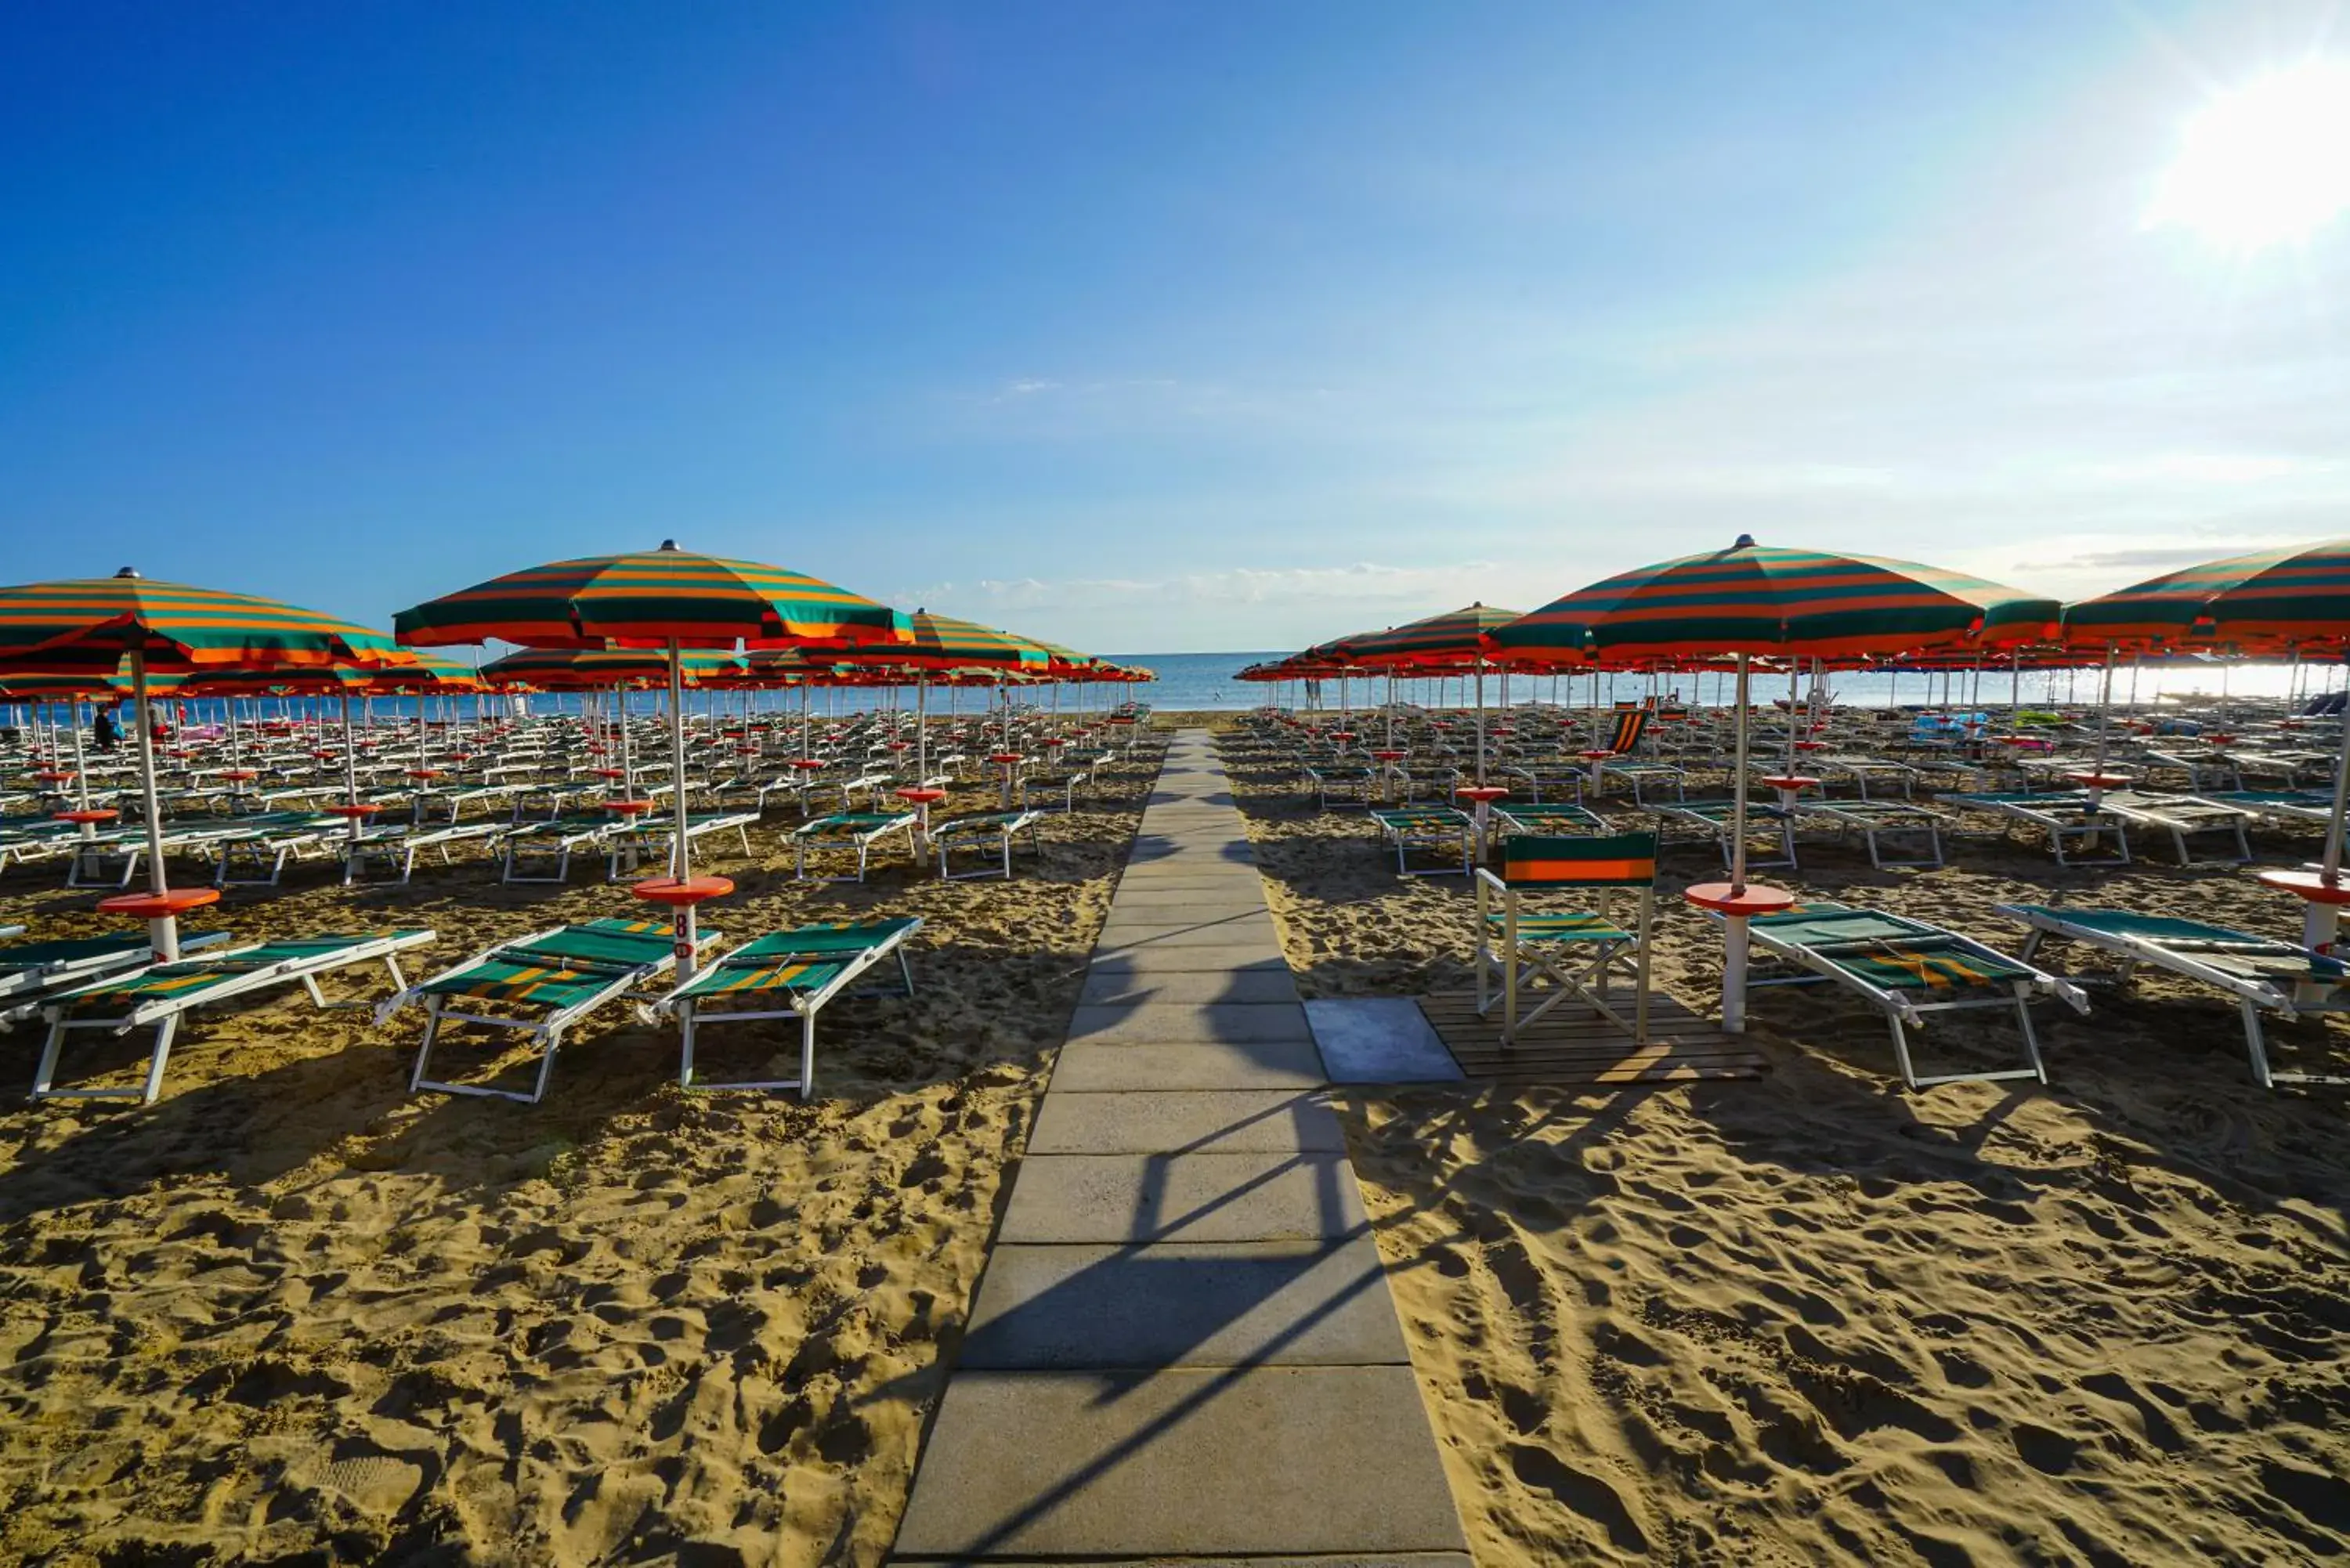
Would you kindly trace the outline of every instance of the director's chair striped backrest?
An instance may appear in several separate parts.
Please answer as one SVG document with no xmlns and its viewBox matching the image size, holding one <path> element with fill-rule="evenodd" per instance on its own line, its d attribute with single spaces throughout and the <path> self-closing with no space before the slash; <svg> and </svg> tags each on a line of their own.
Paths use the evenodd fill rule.
<svg viewBox="0 0 2350 1568">
<path fill-rule="evenodd" d="M 1619 710 L 1615 716 L 1614 732 L 1609 742 L 1609 750 L 1620 755 L 1629 753 L 1637 745 L 1644 734 L 1653 711 L 1644 707 L 1627 710 Z"/>
<path fill-rule="evenodd" d="M 1657 859 L 1657 836 L 1652 833 L 1629 833 L 1601 836 L 1513 836 L 1503 840 L 1503 878 L 1512 889 L 1578 887 L 1639 888 L 1654 885 Z"/>
</svg>

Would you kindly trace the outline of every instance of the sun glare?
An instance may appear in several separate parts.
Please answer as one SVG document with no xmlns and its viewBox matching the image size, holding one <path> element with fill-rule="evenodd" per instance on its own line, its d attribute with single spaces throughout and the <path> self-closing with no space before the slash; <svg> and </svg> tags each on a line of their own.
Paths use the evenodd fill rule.
<svg viewBox="0 0 2350 1568">
<path fill-rule="evenodd" d="M 2350 61 L 2312 60 L 2256 81 L 2215 100 L 2185 127 L 2178 158 L 2164 176 L 2145 222 L 2150 226 L 2179 225 L 2226 249 L 2251 250 L 2306 238 L 2350 208 Z"/>
</svg>

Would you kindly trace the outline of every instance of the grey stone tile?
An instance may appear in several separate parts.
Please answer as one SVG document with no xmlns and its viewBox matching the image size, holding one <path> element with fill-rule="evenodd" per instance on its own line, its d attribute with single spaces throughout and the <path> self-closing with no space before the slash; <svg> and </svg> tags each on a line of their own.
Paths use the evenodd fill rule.
<svg viewBox="0 0 2350 1568">
<path fill-rule="evenodd" d="M 1027 1147 L 1034 1154 L 1337 1152 L 1345 1148 L 1340 1125 L 1326 1101 L 1314 1092 L 1259 1091 L 1172 1091 L 1125 1093 L 1053 1092 L 1044 1098 Z"/>
<path fill-rule="evenodd" d="M 945 1395 L 896 1544 L 899 1556 L 1311 1553 L 1350 1551 L 1460 1551 L 1465 1544 L 1409 1367 L 1384 1366 L 1107 1373 L 972 1371 L 954 1376 Z"/>
<path fill-rule="evenodd" d="M 1409 1362 L 1374 1241 L 1364 1231 L 1341 1241 L 1107 1246 L 999 1246 L 992 1252 L 958 1363 L 964 1367 L 1089 1370 L 1243 1365 L 1405 1365 Z"/>
<path fill-rule="evenodd" d="M 1334 1082 L 1370 1084 L 1456 1081 L 1464 1077 L 1461 1068 L 1415 1002 L 1409 998 L 1337 998 L 1305 1002 L 1305 1010 Z"/>
<path fill-rule="evenodd" d="M 1253 940 L 1207 942 L 1135 942 L 1114 948 L 1097 948 L 1089 967 L 1097 970 L 1116 969 L 1136 973 L 1179 971 L 1212 971 L 1286 967 L 1277 943 L 1268 937 Z"/>
<path fill-rule="evenodd" d="M 1051 1082 L 1055 1091 L 1083 1092 L 1215 1089 L 1295 1089 L 1318 1087 L 1326 1082 L 1320 1055 L 1309 1040 L 1242 1044 L 1076 1042 L 1062 1047 Z"/>
<path fill-rule="evenodd" d="M 1284 963 L 1238 971 L 1153 970 L 1147 974 L 1112 965 L 1090 969 L 1077 1000 L 1081 1005 L 1152 1002 L 1246 1003 L 1296 1002 L 1300 997 L 1293 976 Z"/>
<path fill-rule="evenodd" d="M 1031 1152 L 1020 1164 L 998 1237 L 999 1244 L 1336 1239 L 1368 1230 L 1357 1182 L 1344 1155 L 1329 1152 L 1180 1155 L 1038 1155 Z"/>
<path fill-rule="evenodd" d="M 1097 941 L 1097 953 L 1175 947 L 1238 947 L 1253 944 L 1263 952 L 1278 951 L 1278 936 L 1268 909 L 1236 915 L 1227 914 L 1207 921 L 1156 922 L 1119 921 L 1114 930 L 1107 921 Z"/>
<path fill-rule="evenodd" d="M 1151 1002 L 1124 1006 L 1080 1006 L 1072 1012 L 1067 1033 L 1068 1042 L 1168 1043 L 1251 1043 L 1284 1040 L 1312 1042 L 1312 1030 L 1303 1005 L 1284 1002 L 1253 1003 Z"/>
</svg>

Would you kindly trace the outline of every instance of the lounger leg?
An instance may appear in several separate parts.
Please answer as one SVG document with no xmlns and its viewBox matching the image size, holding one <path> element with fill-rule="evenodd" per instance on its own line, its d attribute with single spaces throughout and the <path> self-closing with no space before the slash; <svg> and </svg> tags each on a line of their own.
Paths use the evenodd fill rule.
<svg viewBox="0 0 2350 1568">
<path fill-rule="evenodd" d="M 1913 1091 L 1918 1090 L 1918 1085 L 1910 1054 L 1904 1024 L 1899 1016 L 1888 1013 L 1887 1018 L 1899 1075 L 1906 1087 Z"/>
<path fill-rule="evenodd" d="M 812 1097 L 815 1054 L 816 1013 L 811 1012 L 803 1015 L 801 1022 L 803 1034 L 799 1086 L 800 1097 L 805 1101 Z"/>
<path fill-rule="evenodd" d="M 157 1026 L 154 1044 L 141 1097 L 141 1104 L 151 1105 L 159 1096 L 170 1050 L 179 1020 L 177 1013 L 163 1018 Z"/>
<path fill-rule="evenodd" d="M 2249 1062 L 2255 1083 L 2264 1089 L 2274 1089 L 2274 1081 L 2265 1050 L 2263 1025 L 2256 1004 L 2245 998 L 2238 1002 L 2243 1021 Z"/>
<path fill-rule="evenodd" d="M 429 1059 L 442 1024 L 442 1002 L 435 996 L 428 1001 L 427 1023 L 412 1073 L 409 1092 L 412 1095 L 418 1092 L 424 1080 L 429 1064 Z"/>
<path fill-rule="evenodd" d="M 2022 986 L 2019 986 L 2015 1004 L 2027 1062 L 2036 1080 L 2043 1085 L 2049 1082 L 2028 1004 L 2029 997 Z"/>
<path fill-rule="evenodd" d="M 693 1004 L 690 999 L 679 1003 L 678 1010 L 681 1035 L 680 1085 L 681 1089 L 691 1089 L 692 1083 L 695 1023 Z"/>
<path fill-rule="evenodd" d="M 560 1034 L 556 1033 L 547 1039 L 544 1054 L 528 1103 L 536 1105 L 543 1099 L 560 1045 Z"/>
<path fill-rule="evenodd" d="M 65 1021 L 60 1017 L 50 1023 L 36 1069 L 31 1097 L 37 1099 L 47 1096 L 51 1093 L 56 1068 L 61 1052 L 66 1028 Z"/>
</svg>

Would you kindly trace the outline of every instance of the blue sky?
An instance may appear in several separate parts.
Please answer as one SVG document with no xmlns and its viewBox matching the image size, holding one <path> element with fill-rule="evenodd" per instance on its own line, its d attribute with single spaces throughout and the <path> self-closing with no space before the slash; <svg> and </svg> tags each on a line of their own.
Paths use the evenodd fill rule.
<svg viewBox="0 0 2350 1568">
<path fill-rule="evenodd" d="M 345 4 L 15 7 L 0 38 L 0 532 L 12 580 L 140 569 L 383 621 L 405 604 L 539 560 L 680 541 L 1087 648 L 1173 649 L 1286 647 L 1483 599 L 1527 608 L 1614 570 L 1755 534 L 1768 542 L 1908 556 L 2071 596 L 2207 555 L 2345 531 L 2350 483 L 2347 227 L 2246 258 L 2143 220 L 2186 121 L 2214 92 L 2339 40 L 2329 5 L 1321 3 L 419 5 Z"/>
</svg>

